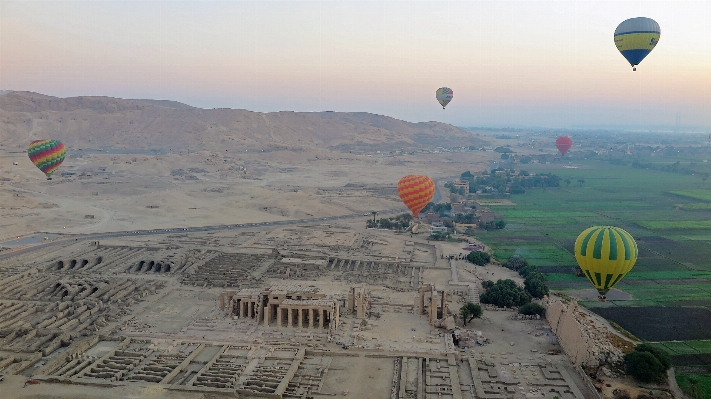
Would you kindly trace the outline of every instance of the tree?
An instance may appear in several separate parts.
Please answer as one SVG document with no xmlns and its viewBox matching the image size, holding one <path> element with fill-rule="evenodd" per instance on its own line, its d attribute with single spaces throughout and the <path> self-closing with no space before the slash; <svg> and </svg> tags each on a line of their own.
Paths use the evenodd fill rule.
<svg viewBox="0 0 711 399">
<path fill-rule="evenodd" d="M 569 179 L 565 179 L 564 182 L 565 182 L 567 187 L 569 187 L 571 183 L 571 180 Z"/>
<path fill-rule="evenodd" d="M 376 211 L 371 211 L 371 213 L 373 216 L 373 222 L 374 224 L 376 220 L 375 218 L 378 212 Z"/>
<path fill-rule="evenodd" d="M 584 179 L 578 179 L 577 181 L 581 187 L 582 187 L 582 186 L 585 181 Z"/>
<path fill-rule="evenodd" d="M 654 347 L 647 344 L 640 344 L 635 346 L 635 351 L 646 352 L 652 353 L 660 362 L 665 369 L 665 371 L 671 367 L 671 359 L 667 353 L 659 349 Z"/>
<path fill-rule="evenodd" d="M 494 286 L 495 283 L 493 281 L 489 280 L 486 280 L 482 282 L 482 286 L 484 289 L 488 289 Z"/>
<path fill-rule="evenodd" d="M 626 372 L 640 382 L 652 382 L 662 379 L 666 371 L 660 361 L 650 352 L 645 352 L 635 351 L 624 356 Z"/>
<path fill-rule="evenodd" d="M 518 309 L 518 313 L 526 315 L 538 315 L 542 317 L 545 315 L 545 308 L 539 304 L 534 302 L 532 302 L 522 306 Z"/>
<path fill-rule="evenodd" d="M 534 298 L 540 299 L 549 293 L 549 289 L 545 283 L 544 278 L 542 274 L 537 272 L 531 274 L 525 279 L 524 284 L 525 290 Z"/>
<path fill-rule="evenodd" d="M 517 254 L 512 256 L 506 261 L 505 267 L 506 267 L 512 270 L 517 271 L 526 266 L 528 266 L 528 262 L 527 261 L 523 256 Z"/>
<path fill-rule="evenodd" d="M 472 251 L 465 257 L 468 261 L 477 265 L 483 266 L 489 263 L 491 259 L 491 257 L 488 253 L 480 251 Z"/>
<path fill-rule="evenodd" d="M 531 295 L 513 281 L 514 280 L 507 279 L 505 280 L 499 280 L 484 293 L 480 295 L 480 301 L 483 303 L 493 304 L 500 307 L 505 307 L 522 306 L 531 301 Z"/>
<path fill-rule="evenodd" d="M 480 305 L 472 303 L 473 302 L 469 302 L 460 308 L 460 314 L 463 320 L 465 327 L 467 322 L 472 320 L 475 318 L 479 318 L 484 313 Z"/>
</svg>

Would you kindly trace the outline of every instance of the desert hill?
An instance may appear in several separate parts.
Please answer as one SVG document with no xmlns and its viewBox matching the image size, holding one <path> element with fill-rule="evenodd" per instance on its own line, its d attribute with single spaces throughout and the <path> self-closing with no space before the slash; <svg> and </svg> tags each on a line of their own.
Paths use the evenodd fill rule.
<svg viewBox="0 0 711 399">
<path fill-rule="evenodd" d="M 385 116 L 367 113 L 319 112 L 284 112 L 262 113 L 236 109 L 203 109 L 172 101 L 160 100 L 134 100 L 89 96 L 61 98 L 30 92 L 0 92 L 0 141 L 7 148 L 26 146 L 29 141 L 49 137 L 59 139 L 72 148 L 156 149 L 178 151 L 188 150 L 235 151 L 251 150 L 328 148 L 334 150 L 389 150 L 402 148 L 413 149 L 432 146 L 480 146 L 487 144 L 471 134 L 451 125 L 435 122 L 412 123 Z"/>
</svg>

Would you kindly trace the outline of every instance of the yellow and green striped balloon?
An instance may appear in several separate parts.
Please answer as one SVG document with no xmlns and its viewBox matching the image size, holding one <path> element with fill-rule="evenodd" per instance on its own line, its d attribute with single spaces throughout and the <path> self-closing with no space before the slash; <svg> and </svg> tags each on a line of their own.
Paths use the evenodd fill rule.
<svg viewBox="0 0 711 399">
<path fill-rule="evenodd" d="M 610 226 L 593 226 L 583 231 L 577 238 L 575 244 L 575 257 L 581 269 L 598 291 L 603 299 L 607 292 L 631 270 L 637 260 L 638 250 L 636 243 L 632 236 L 621 228 Z"/>
</svg>

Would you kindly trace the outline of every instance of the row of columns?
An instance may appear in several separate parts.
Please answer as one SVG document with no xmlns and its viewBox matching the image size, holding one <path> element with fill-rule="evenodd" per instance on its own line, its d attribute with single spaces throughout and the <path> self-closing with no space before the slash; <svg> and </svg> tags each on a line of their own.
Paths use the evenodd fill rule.
<svg viewBox="0 0 711 399">
<path fill-rule="evenodd" d="M 306 319 L 308 319 L 308 328 L 317 328 L 322 329 L 329 326 L 324 324 L 333 316 L 328 309 L 306 308 L 297 308 L 283 307 L 273 304 L 267 304 L 264 308 L 264 326 L 268 327 L 272 318 L 276 316 L 276 326 L 279 327 L 287 327 L 306 328 L 305 324 L 307 324 Z M 256 318 L 257 314 L 257 302 L 253 300 L 237 299 L 231 299 L 230 304 L 236 308 L 235 314 L 242 318 Z M 284 325 L 284 311 L 286 311 L 287 321 L 286 325 Z M 314 325 L 318 319 L 318 326 Z M 273 314 L 276 310 L 276 315 Z"/>
<path fill-rule="evenodd" d="M 309 328 L 316 328 L 315 323 L 318 315 L 318 328 L 323 330 L 325 321 L 327 320 L 329 311 L 325 309 L 303 308 L 298 308 L 278 307 L 276 311 L 276 327 L 288 327 L 305 328 L 305 318 L 308 318 Z M 287 324 L 283 326 L 284 314 L 285 310 L 287 314 Z M 265 318 L 265 327 L 268 326 L 268 318 Z M 296 320 L 293 319 L 296 312 Z"/>
</svg>

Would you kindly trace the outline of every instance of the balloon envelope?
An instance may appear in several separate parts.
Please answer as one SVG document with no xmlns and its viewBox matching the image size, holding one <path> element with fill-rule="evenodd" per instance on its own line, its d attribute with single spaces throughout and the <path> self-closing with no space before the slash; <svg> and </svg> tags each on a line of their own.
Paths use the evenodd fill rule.
<svg viewBox="0 0 711 399">
<path fill-rule="evenodd" d="M 651 52 L 659 41 L 660 37 L 660 27 L 658 23 L 652 19 L 643 17 L 638 17 L 625 20 L 619 24 L 614 34 L 614 41 L 617 48 L 621 53 L 634 68 L 637 65 Z"/>
<path fill-rule="evenodd" d="M 436 92 L 436 98 L 438 102 L 442 105 L 443 109 L 447 106 L 447 104 L 451 101 L 453 97 L 453 90 L 447 87 L 440 87 Z"/>
<path fill-rule="evenodd" d="M 30 159 L 36 167 L 40 169 L 48 178 L 57 170 L 65 158 L 66 150 L 64 144 L 56 140 L 45 139 L 47 140 L 36 140 L 30 143 L 27 151 Z"/>
<path fill-rule="evenodd" d="M 594 226 L 585 230 L 577 237 L 574 248 L 576 260 L 586 276 L 598 291 L 602 297 L 632 269 L 637 259 L 638 249 L 635 241 L 631 235 L 624 230 L 617 227 L 607 226 Z"/>
<path fill-rule="evenodd" d="M 556 146 L 563 156 L 570 149 L 572 145 L 572 140 L 570 137 L 566 136 L 560 136 L 556 141 Z"/>
<path fill-rule="evenodd" d="M 432 200 L 435 192 L 435 184 L 433 180 L 426 176 L 418 175 L 409 175 L 402 178 L 398 183 L 398 193 L 404 204 L 411 210 L 414 217 L 416 218 L 421 210 Z"/>
</svg>

